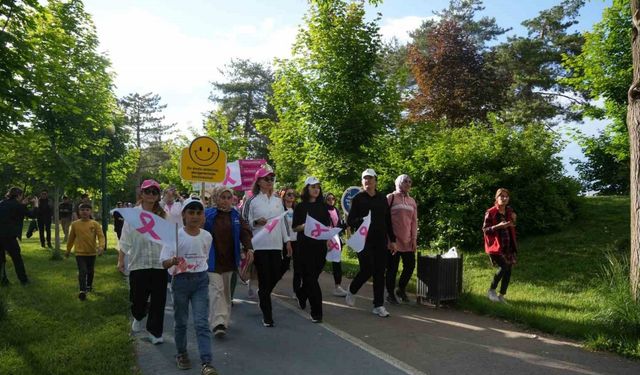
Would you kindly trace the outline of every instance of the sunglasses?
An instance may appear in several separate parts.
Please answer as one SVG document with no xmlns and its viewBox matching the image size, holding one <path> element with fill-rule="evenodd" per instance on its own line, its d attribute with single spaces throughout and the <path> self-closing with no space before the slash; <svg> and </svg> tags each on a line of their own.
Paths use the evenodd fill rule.
<svg viewBox="0 0 640 375">
<path fill-rule="evenodd" d="M 296 193 L 292 192 L 290 192 L 286 194 L 286 196 L 293 197 L 297 196 L 296 195 Z"/>
<path fill-rule="evenodd" d="M 264 179 L 263 180 L 266 182 L 273 182 L 275 178 L 272 176 L 267 176 L 262 178 Z"/>
<path fill-rule="evenodd" d="M 159 190 L 155 189 L 144 189 L 141 191 L 145 194 L 155 195 L 159 195 L 160 194 Z"/>
</svg>

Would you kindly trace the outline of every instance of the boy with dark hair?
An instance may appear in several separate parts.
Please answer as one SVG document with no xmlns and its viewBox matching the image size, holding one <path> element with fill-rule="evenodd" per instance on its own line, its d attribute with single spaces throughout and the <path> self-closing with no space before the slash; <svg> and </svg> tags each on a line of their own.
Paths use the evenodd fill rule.
<svg viewBox="0 0 640 375">
<path fill-rule="evenodd" d="M 163 267 L 167 269 L 172 276 L 172 286 L 174 306 L 175 334 L 175 340 L 177 352 L 176 359 L 178 369 L 188 369 L 192 367 L 187 351 L 187 339 L 186 335 L 190 304 L 193 311 L 193 317 L 201 363 L 201 375 L 213 375 L 218 373 L 212 365 L 211 334 L 208 323 L 209 307 L 207 261 L 210 246 L 213 240 L 211 234 L 200 228 L 204 222 L 204 206 L 200 200 L 195 197 L 185 200 L 182 210 L 182 215 L 184 226 L 178 230 L 177 246 L 164 246 L 159 257 Z"/>
<path fill-rule="evenodd" d="M 87 292 L 91 292 L 92 288 L 96 255 L 102 255 L 105 244 L 105 238 L 99 223 L 91 219 L 91 205 L 86 203 L 79 204 L 79 220 L 74 221 L 71 225 L 67 246 L 66 258 L 70 255 L 71 249 L 75 247 L 76 261 L 78 269 L 78 278 L 80 291 L 78 297 L 81 301 L 85 301 Z M 96 239 L 99 245 L 96 248 Z"/>
</svg>

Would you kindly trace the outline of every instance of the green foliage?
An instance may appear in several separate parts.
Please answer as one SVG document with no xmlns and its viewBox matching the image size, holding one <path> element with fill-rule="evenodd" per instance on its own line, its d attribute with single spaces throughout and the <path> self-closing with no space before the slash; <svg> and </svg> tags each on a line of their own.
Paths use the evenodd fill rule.
<svg viewBox="0 0 640 375">
<path fill-rule="evenodd" d="M 396 90 L 397 82 L 384 76 L 382 72 L 377 70 L 382 47 L 377 20 L 366 22 L 363 2 L 329 1 L 311 1 L 309 13 L 305 18 L 306 26 L 300 30 L 293 48 L 293 59 L 277 61 L 276 78 L 272 103 L 278 112 L 279 123 L 266 123 L 261 125 L 268 131 L 272 143 L 270 153 L 278 169 L 279 178 L 290 184 L 301 179 L 306 174 L 312 174 L 337 186 L 348 186 L 358 179 L 358 173 L 378 155 L 372 147 L 375 137 L 394 125 L 399 116 L 399 95 Z"/>
<path fill-rule="evenodd" d="M 421 243 L 431 241 L 432 247 L 440 249 L 455 245 L 465 249 L 481 249 L 482 234 L 480 230 L 485 210 L 494 204 L 493 196 L 498 187 L 506 187 L 512 192 L 512 205 L 518 214 L 518 233 L 523 234 L 555 231 L 573 220 L 578 187 L 576 182 L 563 176 L 561 162 L 557 155 L 560 149 L 559 136 L 547 130 L 541 125 L 529 125 L 523 129 L 498 123 L 492 119 L 491 130 L 480 126 L 432 131 L 426 125 L 419 128 L 402 128 L 397 138 L 391 141 L 387 157 L 388 163 L 379 167 L 383 171 L 398 171 L 411 175 L 414 182 L 412 191 L 418 203 Z M 382 180 L 380 184 L 390 186 L 389 181 Z M 386 178 L 393 179 L 398 172 Z"/>
<path fill-rule="evenodd" d="M 562 81 L 587 94 L 591 100 L 604 100 L 604 108 L 599 108 L 590 103 L 579 107 L 588 117 L 601 119 L 606 118 L 612 121 L 601 134 L 591 138 L 583 136 L 577 137 L 587 159 L 583 162 L 576 162 L 578 171 L 586 189 L 597 190 L 605 194 L 624 194 L 628 192 L 629 170 L 629 137 L 626 123 L 627 107 L 627 90 L 633 79 L 631 45 L 631 18 L 629 14 L 630 5 L 629 0 L 614 0 L 612 5 L 604 10 L 602 20 L 594 25 L 593 30 L 584 34 L 585 42 L 580 54 L 576 56 L 567 56 L 564 61 L 565 67 L 571 70 L 571 75 Z"/>
</svg>

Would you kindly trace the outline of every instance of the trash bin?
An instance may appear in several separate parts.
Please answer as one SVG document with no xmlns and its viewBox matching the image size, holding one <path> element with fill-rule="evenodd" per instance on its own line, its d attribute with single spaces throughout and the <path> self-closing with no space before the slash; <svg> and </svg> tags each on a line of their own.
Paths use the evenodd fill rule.
<svg viewBox="0 0 640 375">
<path fill-rule="evenodd" d="M 417 285 L 416 289 L 417 301 L 420 304 L 423 298 L 432 302 L 438 307 L 442 301 L 456 300 L 462 292 L 463 258 L 461 254 L 459 258 L 444 258 L 440 255 L 422 255 L 417 252 Z"/>
</svg>

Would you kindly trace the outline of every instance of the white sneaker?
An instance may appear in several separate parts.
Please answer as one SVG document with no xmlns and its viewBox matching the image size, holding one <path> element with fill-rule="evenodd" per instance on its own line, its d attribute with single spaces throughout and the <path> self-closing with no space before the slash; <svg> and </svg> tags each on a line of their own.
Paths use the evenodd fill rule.
<svg viewBox="0 0 640 375">
<path fill-rule="evenodd" d="M 352 307 L 355 306 L 356 301 L 355 299 L 355 295 L 353 294 L 349 291 L 348 290 L 345 296 L 345 301 L 347 305 Z"/>
<path fill-rule="evenodd" d="M 149 335 L 149 341 L 154 345 L 160 344 L 164 342 L 163 337 L 155 337 L 154 335 L 150 334 Z"/>
<path fill-rule="evenodd" d="M 133 333 L 139 332 L 143 329 L 142 320 L 138 320 L 134 318 L 131 327 L 131 329 Z"/>
<path fill-rule="evenodd" d="M 257 297 L 257 293 L 252 289 L 248 289 L 247 294 L 248 299 L 256 299 Z"/>
<path fill-rule="evenodd" d="M 372 311 L 372 313 L 381 317 L 389 317 L 390 315 L 383 305 L 378 307 L 375 307 Z"/>
<path fill-rule="evenodd" d="M 496 293 L 495 289 L 488 289 L 487 294 L 488 298 L 493 302 L 500 302 L 498 295 Z"/>
<path fill-rule="evenodd" d="M 505 304 L 507 304 L 507 302 L 504 295 L 500 294 L 497 298 L 498 298 L 498 302 Z"/>
<path fill-rule="evenodd" d="M 341 297 L 345 297 L 347 295 L 347 291 L 346 291 L 339 285 L 335 287 L 333 294 L 335 296 Z"/>
</svg>

